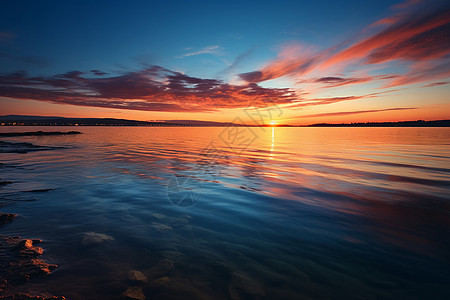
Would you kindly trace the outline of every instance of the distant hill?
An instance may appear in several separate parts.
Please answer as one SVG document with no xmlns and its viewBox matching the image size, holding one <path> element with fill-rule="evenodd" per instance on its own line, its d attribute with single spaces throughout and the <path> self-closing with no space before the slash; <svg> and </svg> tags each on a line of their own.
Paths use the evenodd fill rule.
<svg viewBox="0 0 450 300">
<path fill-rule="evenodd" d="M 0 125 L 5 126 L 154 126 L 177 127 L 185 126 L 194 127 L 214 127 L 241 126 L 241 124 L 236 124 L 228 122 L 201 121 L 195 120 L 175 120 L 153 121 L 143 121 L 109 118 L 74 118 L 38 116 L 20 115 L 8 115 L 4 116 L 0 116 Z M 444 120 L 428 121 L 418 120 L 416 121 L 386 122 L 347 123 L 335 124 L 322 123 L 303 126 L 301 127 L 450 127 L 450 120 Z M 289 125 L 278 125 L 281 127 L 297 127 Z M 255 126 L 250 124 L 248 126 Z"/>
<path fill-rule="evenodd" d="M 21 115 L 7 115 L 5 116 L 0 116 L 0 125 L 5 126 L 195 126 L 199 127 L 204 126 L 215 126 L 219 127 L 234 126 L 237 124 L 208 121 L 184 120 L 152 121 L 143 121 L 109 118 L 77 118 L 55 117 Z"/>
<path fill-rule="evenodd" d="M 333 124 L 323 123 L 308 125 L 308 127 L 450 127 L 450 120 L 440 120 L 430 121 L 418 120 L 416 121 L 411 121 L 389 122 L 381 122 L 349 123 Z"/>
</svg>

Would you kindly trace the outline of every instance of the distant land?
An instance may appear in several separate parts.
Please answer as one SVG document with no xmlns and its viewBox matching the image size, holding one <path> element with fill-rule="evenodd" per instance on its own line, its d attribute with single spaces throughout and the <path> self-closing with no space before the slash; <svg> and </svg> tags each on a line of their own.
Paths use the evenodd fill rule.
<svg viewBox="0 0 450 300">
<path fill-rule="evenodd" d="M 210 126 L 222 127 L 231 126 L 237 126 L 237 124 L 220 122 L 207 121 L 185 120 L 150 121 L 143 121 L 109 118 L 71 118 L 51 116 L 50 117 L 44 116 L 13 115 L 7 115 L 5 116 L 0 116 L 0 125 L 3 126 L 166 126 L 170 127 L 177 126 L 193 126 L 197 127 Z"/>
<path fill-rule="evenodd" d="M 153 121 L 143 121 L 109 118 L 71 118 L 52 116 L 39 116 L 17 115 L 0 116 L 0 125 L 3 126 L 148 126 L 171 127 L 217 127 L 240 126 L 245 126 L 245 125 L 228 122 L 200 121 L 196 120 L 175 120 Z M 431 121 L 418 120 L 414 121 L 384 122 L 339 123 L 341 124 L 322 123 L 307 125 L 277 125 L 277 127 L 450 127 L 450 120 L 437 120 Z M 256 126 L 250 124 L 246 126 Z"/>
<path fill-rule="evenodd" d="M 450 127 L 450 120 L 435 120 L 431 121 L 417 120 L 415 121 L 410 121 L 388 122 L 371 122 L 349 123 L 332 124 L 324 123 L 320 123 L 316 124 L 308 125 L 308 127 Z"/>
</svg>

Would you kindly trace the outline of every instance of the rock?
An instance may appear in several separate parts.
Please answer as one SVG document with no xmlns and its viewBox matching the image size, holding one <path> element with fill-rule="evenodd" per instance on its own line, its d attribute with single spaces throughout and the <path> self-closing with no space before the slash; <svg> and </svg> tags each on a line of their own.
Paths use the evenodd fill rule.
<svg viewBox="0 0 450 300">
<path fill-rule="evenodd" d="M 129 280 L 139 282 L 143 282 L 143 283 L 148 281 L 147 277 L 141 272 L 136 270 L 130 270 L 128 276 Z"/>
<path fill-rule="evenodd" d="M 147 273 L 148 277 L 151 279 L 159 278 L 164 276 L 171 271 L 174 267 L 174 265 L 172 261 L 168 259 L 163 259 L 149 270 Z"/>
<path fill-rule="evenodd" d="M 1 296 L 0 299 L 11 300 L 65 300 L 68 299 L 62 296 L 35 296 L 23 293 L 15 293 L 17 294 L 6 296 Z"/>
<path fill-rule="evenodd" d="M 144 300 L 146 299 L 142 291 L 142 287 L 128 287 L 126 291 L 122 293 L 122 297 L 128 299 Z"/>
<path fill-rule="evenodd" d="M 155 213 L 151 215 L 152 217 L 158 219 L 158 220 L 162 220 L 162 219 L 166 218 L 166 215 L 164 215 L 159 213 Z"/>
<path fill-rule="evenodd" d="M 111 241 L 115 240 L 114 238 L 108 235 L 99 233 L 91 232 L 87 232 L 84 236 L 82 242 L 82 244 L 86 246 L 93 245 L 97 245 L 102 243 L 106 241 Z"/>
<path fill-rule="evenodd" d="M 49 150 L 58 149 L 58 147 L 49 147 L 34 145 L 30 143 L 22 142 L 10 142 L 0 141 L 0 153 L 26 153 L 32 151 L 36 151 Z"/>
<path fill-rule="evenodd" d="M 234 300 L 247 299 L 249 295 L 255 297 L 261 297 L 265 295 L 263 288 L 260 284 L 251 278 L 246 275 L 238 273 L 232 273 L 231 280 L 229 286 L 229 292 L 230 298 Z"/>
<path fill-rule="evenodd" d="M 17 246 L 21 255 L 25 256 L 36 257 L 42 254 L 43 254 L 43 249 L 40 247 L 35 246 L 35 244 L 37 244 L 41 242 L 41 240 L 34 240 L 26 239 L 19 242 L 18 246 Z"/>
<path fill-rule="evenodd" d="M 165 276 L 160 278 L 159 278 L 150 282 L 149 285 L 150 288 L 158 288 L 162 286 L 167 284 L 170 280 L 169 277 Z"/>
<path fill-rule="evenodd" d="M 8 237 L 0 236 L 0 267 L 2 278 L 6 282 L 5 285 L 14 285 L 28 280 L 32 278 L 48 274 L 56 268 L 56 265 L 48 264 L 37 258 L 42 254 L 43 249 L 34 245 L 41 241 L 39 240 L 22 239 L 19 237 Z"/>
<path fill-rule="evenodd" d="M 170 226 L 164 224 L 158 223 L 152 223 L 151 227 L 157 230 L 158 232 L 165 233 L 170 231 L 174 229 Z"/>
<path fill-rule="evenodd" d="M 9 213 L 1 213 L 0 211 L 0 226 L 12 221 L 17 215 Z"/>
<path fill-rule="evenodd" d="M 71 135 L 80 134 L 82 133 L 77 131 L 61 132 L 50 132 L 36 131 L 34 132 L 20 132 L 4 133 L 0 133 L 0 137 L 10 137 L 29 136 L 44 136 L 63 135 Z"/>
<path fill-rule="evenodd" d="M 7 184 L 11 184 L 14 182 L 10 181 L 0 181 L 0 186 L 9 185 Z"/>
<path fill-rule="evenodd" d="M 48 192 L 54 190 L 53 188 L 48 188 L 46 189 L 38 189 L 23 191 L 26 192 L 33 193 L 37 193 Z"/>
</svg>

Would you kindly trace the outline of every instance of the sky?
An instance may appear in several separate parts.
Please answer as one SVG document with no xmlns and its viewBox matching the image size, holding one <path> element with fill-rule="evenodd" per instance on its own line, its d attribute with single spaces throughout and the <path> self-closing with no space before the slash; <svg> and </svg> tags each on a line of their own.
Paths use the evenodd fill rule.
<svg viewBox="0 0 450 300">
<path fill-rule="evenodd" d="M 245 123 L 255 122 L 248 110 L 257 111 L 263 123 L 299 125 L 317 123 L 363 122 L 450 119 L 450 2 L 418 0 L 396 1 L 79 1 L 36 1 L 4 0 L 0 13 L 0 114 L 115 118 L 142 120 L 198 120 L 228 122 L 237 119 Z"/>
</svg>

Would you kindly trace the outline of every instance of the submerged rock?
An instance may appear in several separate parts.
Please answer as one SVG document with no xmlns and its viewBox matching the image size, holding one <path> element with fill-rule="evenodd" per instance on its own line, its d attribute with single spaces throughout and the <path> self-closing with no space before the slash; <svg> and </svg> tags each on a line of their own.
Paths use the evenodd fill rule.
<svg viewBox="0 0 450 300">
<path fill-rule="evenodd" d="M 142 287 L 129 287 L 121 294 L 122 298 L 129 299 L 141 300 L 145 300 L 145 297 L 142 291 Z"/>
<path fill-rule="evenodd" d="M 161 287 L 165 285 L 170 281 L 169 277 L 165 276 L 154 280 L 149 283 L 149 287 L 155 289 Z"/>
<path fill-rule="evenodd" d="M 157 230 L 158 232 L 165 233 L 170 231 L 174 229 L 170 226 L 164 224 L 158 223 L 152 223 L 151 227 Z"/>
<path fill-rule="evenodd" d="M 1 213 L 0 211 L 0 226 L 12 221 L 17 215 L 9 213 Z"/>
<path fill-rule="evenodd" d="M 171 271 L 174 267 L 174 265 L 172 261 L 168 259 L 163 259 L 150 269 L 148 270 L 147 274 L 150 279 L 154 279 L 159 278 L 164 276 Z"/>
<path fill-rule="evenodd" d="M 231 299 L 235 300 L 246 299 L 250 296 L 254 298 L 261 297 L 265 295 L 265 293 L 261 284 L 246 275 L 238 273 L 232 273 L 231 280 L 229 286 L 229 294 Z"/>
<path fill-rule="evenodd" d="M 152 217 L 158 219 L 158 220 L 162 220 L 162 219 L 166 218 L 166 215 L 158 213 L 155 213 L 151 215 Z"/>
<path fill-rule="evenodd" d="M 132 281 L 145 283 L 146 282 L 148 281 L 147 277 L 141 272 L 136 270 L 130 270 L 128 275 L 128 279 Z"/>
<path fill-rule="evenodd" d="M 82 240 L 82 244 L 86 246 L 93 245 L 97 245 L 102 243 L 106 241 L 111 241 L 115 240 L 113 237 L 108 235 L 99 233 L 91 232 L 86 232 Z"/>
</svg>

